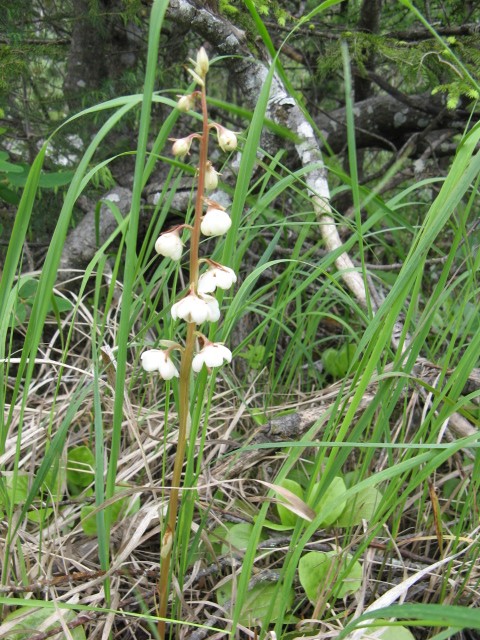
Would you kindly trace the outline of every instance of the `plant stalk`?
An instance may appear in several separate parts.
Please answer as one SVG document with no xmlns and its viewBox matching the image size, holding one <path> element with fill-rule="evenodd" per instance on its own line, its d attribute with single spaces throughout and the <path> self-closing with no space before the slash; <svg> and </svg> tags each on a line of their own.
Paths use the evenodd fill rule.
<svg viewBox="0 0 480 640">
<path fill-rule="evenodd" d="M 188 323 L 186 341 L 181 360 L 179 376 L 179 405 L 178 409 L 179 423 L 178 440 L 173 472 L 168 509 L 167 523 L 162 540 L 163 545 L 170 536 L 174 542 L 175 538 L 181 480 L 187 442 L 189 425 L 190 385 L 191 367 L 194 354 L 196 323 Z M 203 127 L 200 143 L 197 193 L 195 205 L 194 222 L 190 240 L 190 287 L 196 290 L 199 271 L 199 256 L 200 228 L 203 211 L 204 189 L 206 166 L 208 155 L 208 139 L 209 133 L 207 104 L 205 87 L 201 88 L 201 100 Z M 159 600 L 157 612 L 160 619 L 157 626 L 158 633 L 160 640 L 164 640 L 166 627 L 166 617 L 169 593 L 169 578 L 172 550 L 173 544 L 167 544 L 168 551 L 161 556 L 160 567 L 160 575 L 157 589 Z"/>
</svg>

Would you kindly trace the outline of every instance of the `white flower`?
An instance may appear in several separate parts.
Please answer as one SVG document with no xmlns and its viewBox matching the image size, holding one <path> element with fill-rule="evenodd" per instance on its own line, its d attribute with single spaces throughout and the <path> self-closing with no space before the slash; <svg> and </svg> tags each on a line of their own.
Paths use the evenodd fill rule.
<svg viewBox="0 0 480 640">
<path fill-rule="evenodd" d="M 222 365 L 226 362 L 230 363 L 232 359 L 232 352 L 226 347 L 219 343 L 209 343 L 193 358 L 192 365 L 192 369 L 198 373 L 204 365 L 208 367 L 217 367 Z"/>
<path fill-rule="evenodd" d="M 185 320 L 186 322 L 200 324 L 206 321 L 216 322 L 220 316 L 220 312 L 218 302 L 214 297 L 207 295 L 198 296 L 193 293 L 191 293 L 173 305 L 171 309 L 171 315 L 174 320 L 179 318 Z"/>
<path fill-rule="evenodd" d="M 193 108 L 194 104 L 194 96 L 190 94 L 182 96 L 176 96 L 180 98 L 179 99 L 177 103 L 177 107 L 180 111 L 187 112 Z"/>
<path fill-rule="evenodd" d="M 208 209 L 201 223 L 201 232 L 206 236 L 220 236 L 226 233 L 231 226 L 232 222 L 230 217 L 224 210 L 211 207 Z"/>
<path fill-rule="evenodd" d="M 217 188 L 218 184 L 218 172 L 214 168 L 211 163 L 212 162 L 207 162 L 206 164 L 205 179 L 204 183 L 205 189 L 209 190 L 213 190 Z"/>
<path fill-rule="evenodd" d="M 169 356 L 167 351 L 152 349 L 153 350 L 148 350 L 142 353 L 141 360 L 142 367 L 145 371 L 150 372 L 158 371 L 161 377 L 166 380 L 170 380 L 174 377 L 179 377 L 178 370 Z"/>
<path fill-rule="evenodd" d="M 176 231 L 170 231 L 160 235 L 155 244 L 155 249 L 157 253 L 163 256 L 171 258 L 173 260 L 178 261 L 182 257 L 183 245 L 178 232 Z"/>
<path fill-rule="evenodd" d="M 232 151 L 236 149 L 238 143 L 236 134 L 232 131 L 220 125 L 217 125 L 218 143 L 222 150 L 226 152 Z"/>
<path fill-rule="evenodd" d="M 231 268 L 219 265 L 214 267 L 209 268 L 206 272 L 201 275 L 199 279 L 197 288 L 199 293 L 209 293 L 214 292 L 217 287 L 224 290 L 228 290 L 237 280 L 236 274 Z"/>
<path fill-rule="evenodd" d="M 188 136 L 183 138 L 177 139 L 174 142 L 172 146 L 172 152 L 175 157 L 183 158 L 189 153 L 192 142 L 192 136 Z"/>
<path fill-rule="evenodd" d="M 219 305 L 217 299 L 209 295 L 203 294 L 201 297 L 206 303 L 209 309 L 209 315 L 210 313 L 209 321 L 214 322 L 218 321 L 220 317 L 220 310 Z"/>
</svg>

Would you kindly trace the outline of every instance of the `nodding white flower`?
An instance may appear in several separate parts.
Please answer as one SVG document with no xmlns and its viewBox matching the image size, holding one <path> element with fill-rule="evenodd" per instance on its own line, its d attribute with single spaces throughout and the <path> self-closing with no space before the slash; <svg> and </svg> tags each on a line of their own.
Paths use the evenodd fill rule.
<svg viewBox="0 0 480 640">
<path fill-rule="evenodd" d="M 221 149 L 225 152 L 234 151 L 237 147 L 238 142 L 236 134 L 232 131 L 222 126 L 217 124 L 218 143 Z"/>
<path fill-rule="evenodd" d="M 176 96 L 180 98 L 179 99 L 177 103 L 177 107 L 180 111 L 187 112 L 192 109 L 193 109 L 194 103 L 194 97 L 191 93 L 187 95 L 181 96 Z"/>
<path fill-rule="evenodd" d="M 209 309 L 209 321 L 214 322 L 218 321 L 220 317 L 220 311 L 219 304 L 216 298 L 210 295 L 202 294 L 201 296 L 202 300 L 206 303 Z"/>
<path fill-rule="evenodd" d="M 209 60 L 208 56 L 204 47 L 201 47 L 197 53 L 196 62 L 192 61 L 195 65 L 195 71 L 201 78 L 205 78 L 206 75 L 209 69 Z"/>
<path fill-rule="evenodd" d="M 230 216 L 223 209 L 219 209 L 215 207 L 209 207 L 201 222 L 201 232 L 206 236 L 220 236 L 225 234 L 230 229 L 232 222 Z"/>
<path fill-rule="evenodd" d="M 220 317 L 220 312 L 218 302 L 214 297 L 207 295 L 196 296 L 193 292 L 189 294 L 173 305 L 171 309 L 171 315 L 174 320 L 179 318 L 184 320 L 189 323 L 193 323 L 200 324 L 206 321 L 216 322 Z"/>
<path fill-rule="evenodd" d="M 179 377 L 179 372 L 169 356 L 167 351 L 152 349 L 153 350 L 148 350 L 142 353 L 141 360 L 142 367 L 145 371 L 150 372 L 158 371 L 161 377 L 166 380 L 170 380 L 174 377 Z"/>
<path fill-rule="evenodd" d="M 176 231 L 170 231 L 160 235 L 155 244 L 155 249 L 157 253 L 163 256 L 168 257 L 175 261 L 180 260 L 183 250 L 183 245 L 178 232 Z"/>
<path fill-rule="evenodd" d="M 217 188 L 218 184 L 218 177 L 219 173 L 215 170 L 210 161 L 206 163 L 205 179 L 204 183 L 205 189 L 209 190 L 213 190 Z"/>
<path fill-rule="evenodd" d="M 188 136 L 186 137 L 174 140 L 172 147 L 172 152 L 175 157 L 182 158 L 189 154 L 192 142 L 192 136 Z"/>
<path fill-rule="evenodd" d="M 199 293 L 213 293 L 217 287 L 224 290 L 228 290 L 237 280 L 236 274 L 231 268 L 220 265 L 210 268 L 200 276 L 197 289 Z"/>
<path fill-rule="evenodd" d="M 193 370 L 198 373 L 204 365 L 208 367 L 217 367 L 223 365 L 225 362 L 230 363 L 232 359 L 232 352 L 226 347 L 219 343 L 209 343 L 193 358 L 192 365 Z"/>
</svg>

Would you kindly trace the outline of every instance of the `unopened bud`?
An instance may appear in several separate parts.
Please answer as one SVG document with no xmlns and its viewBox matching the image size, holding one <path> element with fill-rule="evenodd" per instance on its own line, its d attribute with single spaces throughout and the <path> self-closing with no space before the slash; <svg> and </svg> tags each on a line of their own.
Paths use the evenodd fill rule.
<svg viewBox="0 0 480 640">
<path fill-rule="evenodd" d="M 179 97 L 179 99 L 177 103 L 177 107 L 180 111 L 187 112 L 192 109 L 193 109 L 194 103 L 194 97 L 190 94 L 187 95 Z"/>
<path fill-rule="evenodd" d="M 206 75 L 209 69 L 209 59 L 205 49 L 202 46 L 197 53 L 195 71 L 200 77 L 205 78 Z"/>
<path fill-rule="evenodd" d="M 183 245 L 179 235 L 178 231 L 174 230 L 175 231 L 166 232 L 160 235 L 155 244 L 155 249 L 158 254 L 176 261 L 180 260 L 183 252 Z"/>
<path fill-rule="evenodd" d="M 218 175 L 219 175 L 212 165 L 211 162 L 207 162 L 205 174 L 205 189 L 209 190 L 213 190 L 217 188 L 218 184 Z"/>
<path fill-rule="evenodd" d="M 202 87 L 206 86 L 205 85 L 203 78 L 195 71 L 191 69 L 187 69 L 188 73 L 192 76 L 196 83 L 200 85 Z"/>
<path fill-rule="evenodd" d="M 172 152 L 175 157 L 183 158 L 189 153 L 192 142 L 192 136 L 186 136 L 188 137 L 177 139 L 175 140 L 172 146 Z"/>
<path fill-rule="evenodd" d="M 217 125 L 218 142 L 220 147 L 224 152 L 228 152 L 232 151 L 236 149 L 238 143 L 236 134 L 232 131 L 221 126 L 222 125 Z"/>
<path fill-rule="evenodd" d="M 231 218 L 225 210 L 213 207 L 209 207 L 201 223 L 201 232 L 206 236 L 220 236 L 225 234 L 230 228 L 232 224 Z"/>
</svg>

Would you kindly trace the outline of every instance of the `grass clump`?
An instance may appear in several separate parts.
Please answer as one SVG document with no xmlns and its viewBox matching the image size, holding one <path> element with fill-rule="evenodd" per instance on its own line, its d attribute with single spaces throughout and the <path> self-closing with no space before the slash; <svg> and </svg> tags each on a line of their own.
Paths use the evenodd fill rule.
<svg viewBox="0 0 480 640">
<path fill-rule="evenodd" d="M 0 504 L 2 520 L 2 637 L 69 637 L 207 637 L 248 636 L 365 638 L 378 625 L 383 639 L 416 637 L 445 638 L 480 626 L 475 608 L 478 559 L 478 407 L 480 334 L 478 330 L 479 256 L 476 226 L 480 127 L 465 133 L 447 174 L 434 180 L 438 192 L 430 204 L 425 195 L 431 184 L 412 184 L 381 195 L 358 185 L 354 136 L 349 138 L 350 176 L 337 169 L 336 178 L 352 194 L 352 216 L 335 211 L 317 179 L 325 171 L 321 154 L 306 164 L 297 140 L 297 165 L 282 151 L 270 155 L 260 147 L 276 64 L 270 65 L 236 157 L 236 134 L 209 120 L 205 87 L 209 61 L 203 49 L 192 63 L 194 88 L 177 102 L 154 93 L 153 81 L 165 6 L 153 3 L 144 95 L 118 98 L 81 112 L 78 117 L 109 113 L 72 177 L 42 269 L 24 274 L 22 248 L 30 222 L 47 142 L 34 162 L 19 206 L 0 285 L 1 381 L 2 402 Z M 95 157 L 107 135 L 133 109 L 141 110 L 131 211 L 123 218 L 114 200 L 108 204 L 118 224 L 71 287 L 63 285 L 56 274 L 75 202 L 95 174 Z M 145 233 L 140 233 L 141 195 L 159 159 L 169 166 Z M 174 157 L 165 147 L 182 109 L 191 110 L 199 98 L 201 132 L 174 141 Z M 173 110 L 151 144 L 150 109 L 157 101 Z M 181 221 L 170 210 L 185 179 L 194 184 Z M 221 150 L 208 155 L 208 137 L 213 129 Z M 253 22 L 265 38 L 264 25 L 252 9 Z M 299 109 L 295 113 L 307 131 L 308 116 Z M 342 57 L 348 86 L 348 51 Z M 188 266 L 184 252 L 188 233 Z"/>
</svg>

